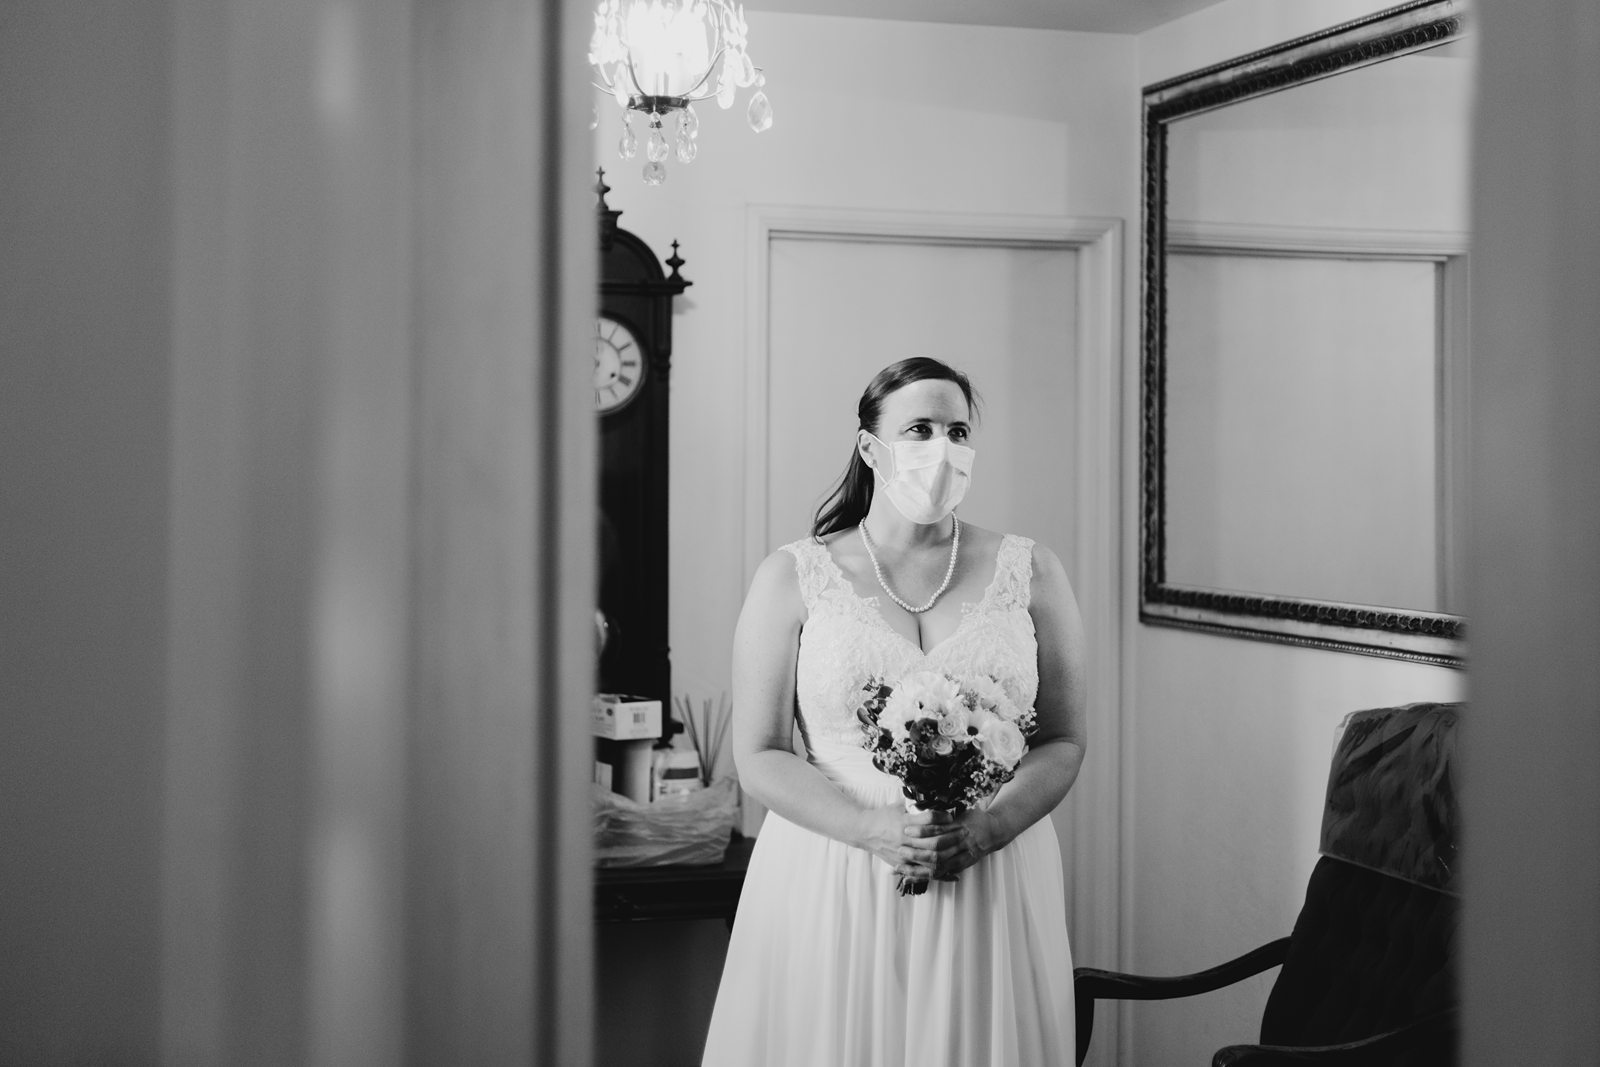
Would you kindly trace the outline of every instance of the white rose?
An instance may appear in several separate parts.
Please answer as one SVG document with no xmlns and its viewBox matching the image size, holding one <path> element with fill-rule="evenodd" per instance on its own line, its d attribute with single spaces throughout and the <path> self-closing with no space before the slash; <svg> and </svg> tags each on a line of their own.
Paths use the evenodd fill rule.
<svg viewBox="0 0 1600 1067">
<path fill-rule="evenodd" d="M 1003 698 L 996 708 L 996 713 L 1009 722 L 1016 723 L 1021 719 L 1024 713 L 1022 708 L 1008 698 Z"/>
<path fill-rule="evenodd" d="M 946 709 L 938 719 L 938 727 L 940 735 L 944 737 L 965 739 L 968 735 L 969 713 L 963 705 L 958 703 Z"/>
<path fill-rule="evenodd" d="M 985 758 L 1009 770 L 1015 767 L 1026 749 L 1025 741 L 1021 732 L 1015 724 L 996 717 L 982 726 L 976 739 L 978 746 Z"/>
</svg>

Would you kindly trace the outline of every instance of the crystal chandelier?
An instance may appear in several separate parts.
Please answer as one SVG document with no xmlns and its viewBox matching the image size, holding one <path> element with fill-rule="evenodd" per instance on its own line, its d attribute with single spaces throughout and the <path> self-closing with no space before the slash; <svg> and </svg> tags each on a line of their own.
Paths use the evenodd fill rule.
<svg viewBox="0 0 1600 1067">
<path fill-rule="evenodd" d="M 644 181 L 657 186 L 666 178 L 665 162 L 674 149 L 678 162 L 686 164 L 696 158 L 699 121 L 692 104 L 714 97 L 722 109 L 732 108 L 740 88 L 754 88 L 747 105 L 748 124 L 758 133 L 771 127 L 773 111 L 764 91 L 765 78 L 747 53 L 747 27 L 742 7 L 731 0 L 598 0 L 589 58 L 598 79 L 597 87 L 609 93 L 623 110 L 623 132 L 617 148 L 623 159 L 632 159 L 639 153 L 639 138 L 633 126 L 635 111 L 646 116 Z M 674 115 L 672 145 L 664 125 Z"/>
</svg>

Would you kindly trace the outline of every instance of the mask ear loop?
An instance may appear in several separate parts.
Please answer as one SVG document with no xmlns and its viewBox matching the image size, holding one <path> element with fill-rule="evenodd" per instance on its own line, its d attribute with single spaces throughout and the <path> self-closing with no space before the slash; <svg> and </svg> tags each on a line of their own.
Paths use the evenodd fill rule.
<svg viewBox="0 0 1600 1067">
<path fill-rule="evenodd" d="M 876 461 L 872 461 L 867 458 L 870 454 L 870 450 L 860 452 L 863 456 L 863 461 L 874 473 L 876 479 L 886 486 L 892 478 L 885 476 Z M 861 429 L 857 433 L 873 439 L 889 456 L 892 463 L 893 457 L 893 450 L 884 441 L 869 430 Z"/>
</svg>

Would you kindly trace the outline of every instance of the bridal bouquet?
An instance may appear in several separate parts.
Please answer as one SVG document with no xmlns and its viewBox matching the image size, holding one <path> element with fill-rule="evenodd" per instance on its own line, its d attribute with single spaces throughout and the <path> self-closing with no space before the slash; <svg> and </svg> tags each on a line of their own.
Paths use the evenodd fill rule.
<svg viewBox="0 0 1600 1067">
<path fill-rule="evenodd" d="M 864 685 L 857 713 L 864 744 L 877 768 L 900 779 L 908 810 L 943 810 L 956 815 L 980 803 L 1011 779 L 1037 725 L 1033 709 L 1020 707 L 992 677 L 956 678 L 937 671 L 918 671 L 891 683 L 875 676 Z M 899 887 L 902 895 L 925 892 L 927 882 L 902 879 Z"/>
</svg>

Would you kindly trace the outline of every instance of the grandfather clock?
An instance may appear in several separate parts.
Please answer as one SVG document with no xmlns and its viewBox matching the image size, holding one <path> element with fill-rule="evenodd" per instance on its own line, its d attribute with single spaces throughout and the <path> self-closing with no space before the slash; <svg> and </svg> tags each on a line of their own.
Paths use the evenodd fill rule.
<svg viewBox="0 0 1600 1067">
<path fill-rule="evenodd" d="M 600 425 L 600 605 L 605 641 L 599 664 L 599 690 L 657 698 L 670 710 L 671 688 L 667 624 L 668 596 L 668 411 L 673 297 L 692 284 L 680 276 L 676 240 L 667 273 L 645 241 L 616 224 L 621 211 L 608 208 L 602 170 L 596 185 L 601 267 L 600 300 L 595 332 L 594 400 Z"/>
</svg>

